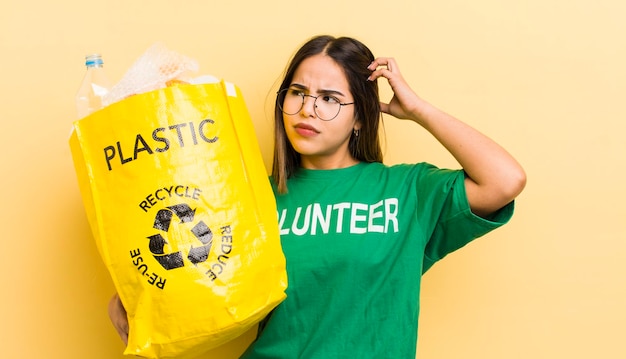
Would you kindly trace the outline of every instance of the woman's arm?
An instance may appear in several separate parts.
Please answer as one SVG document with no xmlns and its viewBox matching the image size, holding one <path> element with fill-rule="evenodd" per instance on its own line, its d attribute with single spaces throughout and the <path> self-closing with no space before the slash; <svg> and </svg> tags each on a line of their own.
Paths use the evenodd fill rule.
<svg viewBox="0 0 626 359">
<path fill-rule="evenodd" d="M 128 322 L 127 313 L 120 299 L 118 294 L 116 293 L 109 302 L 108 309 L 108 313 L 112 323 L 118 333 L 125 344 L 129 343 L 128 342 L 129 323 Z"/>
<path fill-rule="evenodd" d="M 503 148 L 495 142 L 470 126 L 435 107 L 422 99 L 411 89 L 402 76 L 394 59 L 390 58 L 377 58 L 369 67 L 373 72 L 369 79 L 373 81 L 381 76 L 387 79 L 394 93 L 392 100 L 387 104 L 381 102 L 381 108 L 383 112 L 398 118 L 412 120 L 420 125 L 428 131 L 450 152 L 463 168 L 467 175 L 465 182 L 466 191 L 470 206 L 473 212 L 480 216 L 488 216 L 509 203 L 518 196 L 526 185 L 526 174 L 518 162 Z"/>
</svg>

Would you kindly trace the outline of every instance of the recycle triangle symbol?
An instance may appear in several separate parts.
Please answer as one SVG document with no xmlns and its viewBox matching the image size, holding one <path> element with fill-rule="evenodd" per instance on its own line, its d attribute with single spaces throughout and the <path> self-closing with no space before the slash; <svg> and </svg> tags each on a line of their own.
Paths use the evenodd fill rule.
<svg viewBox="0 0 626 359">
<path fill-rule="evenodd" d="M 183 267 L 185 265 L 181 251 L 169 253 L 165 253 L 165 246 L 170 243 L 159 233 L 156 234 L 148 237 L 149 241 L 149 248 L 155 259 L 167 270 Z M 195 216 L 195 209 L 192 210 L 187 204 L 180 204 L 167 207 L 158 211 L 155 217 L 153 228 L 168 233 L 172 220 L 174 216 L 180 220 L 180 223 L 192 223 Z M 213 234 L 209 227 L 202 221 L 200 221 L 191 228 L 191 233 L 203 245 L 196 247 L 191 246 L 188 252 L 187 258 L 193 265 L 206 261 L 210 252 Z"/>
</svg>

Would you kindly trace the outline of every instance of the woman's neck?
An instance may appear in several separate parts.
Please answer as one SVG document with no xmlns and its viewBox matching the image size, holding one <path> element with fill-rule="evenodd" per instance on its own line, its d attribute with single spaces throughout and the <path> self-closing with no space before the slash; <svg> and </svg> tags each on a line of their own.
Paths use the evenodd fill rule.
<svg viewBox="0 0 626 359">
<path fill-rule="evenodd" d="M 354 158 L 349 154 L 342 157 L 320 156 L 301 156 L 301 167 L 308 169 L 316 169 L 321 170 L 338 169 L 350 167 L 359 163 L 359 161 Z"/>
</svg>

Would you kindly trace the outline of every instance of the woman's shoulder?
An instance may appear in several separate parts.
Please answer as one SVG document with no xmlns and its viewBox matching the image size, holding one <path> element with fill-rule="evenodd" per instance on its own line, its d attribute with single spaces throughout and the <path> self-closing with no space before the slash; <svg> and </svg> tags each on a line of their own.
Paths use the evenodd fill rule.
<svg viewBox="0 0 626 359">
<path fill-rule="evenodd" d="M 369 171 L 378 171 L 392 173 L 420 172 L 432 170 L 439 170 L 436 166 L 426 162 L 412 163 L 404 163 L 390 164 L 392 165 L 376 162 L 364 164 L 363 169 Z"/>
<path fill-rule="evenodd" d="M 456 182 L 464 177 L 463 170 L 442 168 L 427 162 L 421 162 L 419 163 L 401 163 L 390 165 L 380 164 L 369 164 L 364 173 L 364 177 L 371 178 L 376 178 L 378 182 L 395 183 L 399 186 L 405 186 L 412 183 L 418 187 L 430 188 L 442 185 L 447 186 Z"/>
</svg>

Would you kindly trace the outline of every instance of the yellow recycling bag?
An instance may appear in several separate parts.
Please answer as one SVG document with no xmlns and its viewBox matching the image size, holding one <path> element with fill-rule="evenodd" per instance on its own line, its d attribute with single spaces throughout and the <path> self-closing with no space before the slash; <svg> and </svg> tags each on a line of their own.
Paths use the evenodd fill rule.
<svg viewBox="0 0 626 359">
<path fill-rule="evenodd" d="M 100 254 L 128 313 L 130 327 L 129 340 L 125 353 L 150 358 L 193 358 L 244 333 L 266 316 L 285 296 L 287 282 L 284 257 L 280 246 L 275 202 L 250 118 L 237 86 L 223 82 L 200 85 L 177 85 L 127 98 L 75 122 L 70 144 L 86 212 Z"/>
</svg>

